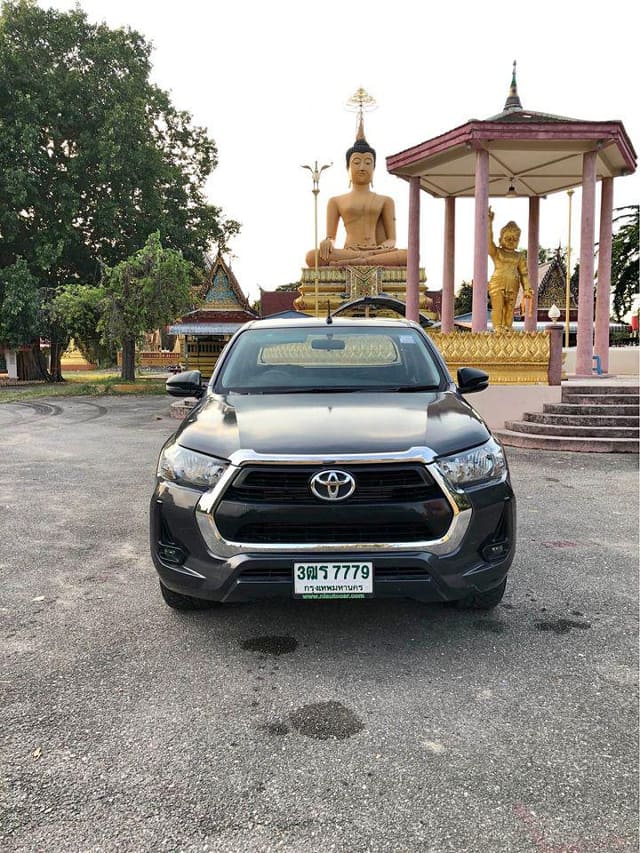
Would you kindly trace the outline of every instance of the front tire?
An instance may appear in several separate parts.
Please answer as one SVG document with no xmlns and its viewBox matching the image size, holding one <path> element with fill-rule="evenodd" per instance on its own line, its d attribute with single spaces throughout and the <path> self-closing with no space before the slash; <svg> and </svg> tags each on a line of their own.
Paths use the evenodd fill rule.
<svg viewBox="0 0 640 853">
<path fill-rule="evenodd" d="M 160 587 L 162 596 L 166 604 L 173 609 L 181 611 L 194 611 L 212 609 L 216 604 L 216 602 L 184 595 L 177 593 L 170 589 L 160 582 Z"/>
<path fill-rule="evenodd" d="M 496 607 L 502 601 L 506 588 L 506 578 L 502 583 L 495 587 L 484 592 L 476 592 L 457 602 L 457 606 L 461 609 L 482 610 L 490 610 Z"/>
</svg>

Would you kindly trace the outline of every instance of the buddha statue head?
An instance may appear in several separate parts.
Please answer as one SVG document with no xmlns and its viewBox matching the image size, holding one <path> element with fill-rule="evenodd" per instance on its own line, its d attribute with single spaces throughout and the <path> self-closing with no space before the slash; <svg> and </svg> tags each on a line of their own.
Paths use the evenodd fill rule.
<svg viewBox="0 0 640 853">
<path fill-rule="evenodd" d="M 363 123 L 361 118 L 359 125 L 358 132 L 354 144 L 346 151 L 346 165 L 351 175 L 351 180 L 354 185 L 367 185 L 372 183 L 374 170 L 376 161 L 376 152 L 369 144 L 364 135 Z"/>
<path fill-rule="evenodd" d="M 361 138 L 357 138 L 353 146 L 348 149 L 346 153 L 346 167 L 349 168 L 351 159 L 354 153 L 363 154 L 370 154 L 373 158 L 373 164 L 375 167 L 376 157 L 376 152 L 363 137 Z"/>
<path fill-rule="evenodd" d="M 364 130 L 363 118 L 361 114 L 355 141 L 352 147 L 347 150 L 346 155 L 346 167 L 349 168 L 351 158 L 354 153 L 365 154 L 370 154 L 373 158 L 373 164 L 375 167 L 376 157 L 376 151 L 370 146 L 365 137 Z"/>
</svg>

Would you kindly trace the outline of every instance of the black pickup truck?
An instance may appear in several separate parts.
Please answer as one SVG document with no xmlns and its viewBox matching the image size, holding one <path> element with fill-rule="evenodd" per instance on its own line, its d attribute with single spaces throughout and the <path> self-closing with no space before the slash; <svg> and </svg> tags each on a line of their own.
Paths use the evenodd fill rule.
<svg viewBox="0 0 640 853">
<path fill-rule="evenodd" d="M 462 607 L 488 609 L 501 602 L 515 549 L 515 502 L 503 449 L 463 395 L 486 388 L 488 375 L 472 368 L 461 368 L 454 383 L 437 349 L 420 326 L 405 320 L 298 319 L 251 321 L 227 345 L 206 388 L 202 388 L 197 370 L 169 378 L 166 389 L 175 396 L 197 396 L 198 402 L 161 450 L 150 510 L 150 549 L 166 604 L 180 610 L 269 596 L 287 596 L 310 600 L 379 597 L 408 597 L 423 601 L 457 602 Z"/>
</svg>

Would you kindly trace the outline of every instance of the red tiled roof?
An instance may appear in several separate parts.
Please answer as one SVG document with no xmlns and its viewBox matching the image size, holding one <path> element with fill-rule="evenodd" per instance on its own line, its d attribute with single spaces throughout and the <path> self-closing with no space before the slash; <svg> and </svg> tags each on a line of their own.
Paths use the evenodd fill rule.
<svg viewBox="0 0 640 853">
<path fill-rule="evenodd" d="M 261 291 L 261 316 L 265 317 L 288 310 L 293 309 L 293 302 L 301 294 L 297 289 L 290 291 Z"/>
</svg>

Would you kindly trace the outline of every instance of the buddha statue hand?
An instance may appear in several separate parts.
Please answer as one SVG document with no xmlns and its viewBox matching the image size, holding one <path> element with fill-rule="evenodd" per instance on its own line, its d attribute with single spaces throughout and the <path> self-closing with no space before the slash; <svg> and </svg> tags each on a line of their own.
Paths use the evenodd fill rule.
<svg viewBox="0 0 640 853">
<path fill-rule="evenodd" d="M 319 245 L 318 254 L 320 262 L 326 264 L 329 260 L 334 248 L 334 241 L 332 237 L 328 237 L 321 241 Z"/>
</svg>

